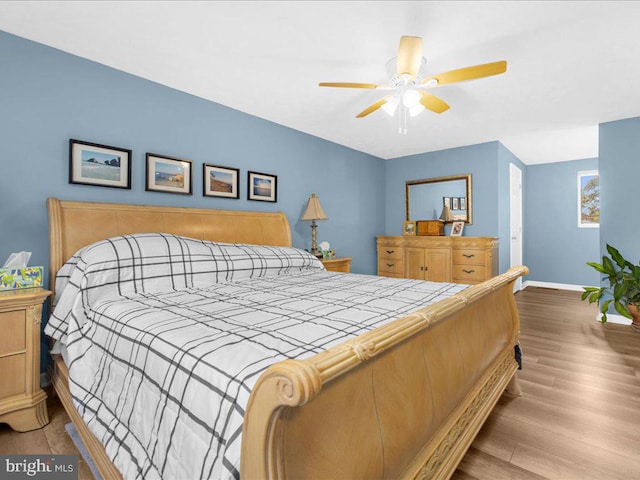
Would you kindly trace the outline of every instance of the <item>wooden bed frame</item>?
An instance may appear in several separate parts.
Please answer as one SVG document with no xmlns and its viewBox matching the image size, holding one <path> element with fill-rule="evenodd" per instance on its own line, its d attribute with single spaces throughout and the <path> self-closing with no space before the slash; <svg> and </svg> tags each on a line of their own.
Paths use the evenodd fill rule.
<svg viewBox="0 0 640 480">
<path fill-rule="evenodd" d="M 524 266 L 510 271 L 304 360 L 288 360 L 271 365 L 260 377 L 250 397 L 243 425 L 241 472 L 242 479 L 450 478 L 481 426 L 518 369 L 513 350 L 518 340 L 519 320 L 513 294 L 513 282 L 529 272 Z M 50 284 L 53 288 L 56 273 L 66 260 L 82 246 L 117 235 L 160 231 L 213 241 L 291 246 L 290 228 L 285 214 L 97 203 L 68 202 L 50 198 L 48 202 L 50 226 Z M 74 408 L 68 386 L 68 370 L 60 357 L 55 355 L 51 375 L 56 391 L 76 427 L 104 480 L 122 478 L 99 443 Z"/>
</svg>

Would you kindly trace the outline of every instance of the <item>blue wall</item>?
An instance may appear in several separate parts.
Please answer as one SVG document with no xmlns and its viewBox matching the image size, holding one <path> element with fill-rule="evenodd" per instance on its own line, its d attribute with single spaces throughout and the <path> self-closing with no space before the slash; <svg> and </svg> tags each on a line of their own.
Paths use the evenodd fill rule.
<svg viewBox="0 0 640 480">
<path fill-rule="evenodd" d="M 526 264 L 530 269 L 528 280 L 584 286 L 599 284 L 599 277 L 596 271 L 586 265 L 587 261 L 596 261 L 599 257 L 599 228 L 578 228 L 578 194 L 577 175 L 579 171 L 598 169 L 598 159 L 586 159 L 580 160 L 527 166 L 527 197 L 525 217 L 526 239 Z"/>
<path fill-rule="evenodd" d="M 610 244 L 619 250 L 631 262 L 638 263 L 640 258 L 640 223 L 637 219 L 638 191 L 638 181 L 640 177 L 640 117 L 600 124 L 599 165 L 601 197 L 600 257 L 606 253 L 606 243 Z"/>
<path fill-rule="evenodd" d="M 472 173 L 473 225 L 465 225 L 464 236 L 498 236 L 498 220 L 497 215 L 498 201 L 497 184 L 498 178 L 497 158 L 498 142 L 487 143 L 397 158 L 386 161 L 384 178 L 386 203 L 385 212 L 385 235 L 401 235 L 405 212 L 405 181 Z M 447 226 L 445 232 L 448 236 L 451 226 Z"/>
<path fill-rule="evenodd" d="M 4 262 L 11 252 L 32 251 L 30 265 L 43 265 L 48 280 L 48 227 L 46 199 L 52 197 L 69 200 L 196 207 L 202 208 L 283 211 L 291 224 L 293 245 L 302 248 L 310 248 L 310 223 L 299 221 L 311 192 L 318 195 L 330 220 L 319 222 L 318 239 L 329 241 L 339 256 L 352 256 L 352 272 L 372 274 L 376 272 L 375 236 L 384 230 L 384 192 L 380 192 L 384 173 L 383 160 L 237 111 L 33 42 L 0 31 L 0 57 L 2 64 L 0 79 L 0 160 L 2 179 L 0 261 Z M 68 144 L 70 138 L 132 149 L 132 190 L 68 184 Z M 145 191 L 145 152 L 193 160 L 193 197 Z M 202 197 L 202 166 L 203 162 L 240 168 L 240 200 Z M 278 202 L 274 204 L 246 200 L 247 170 L 278 175 Z M 47 366 L 47 343 L 43 337 L 41 370 Z"/>
<path fill-rule="evenodd" d="M 383 183 L 383 160 L 234 110 L 0 31 L 0 55 L 3 73 L 0 77 L 0 129 L 3 139 L 0 146 L 3 182 L 3 195 L 0 222 L 4 231 L 0 245 L 0 258 L 3 262 L 11 252 L 25 250 L 33 252 L 31 265 L 48 265 L 48 227 L 45 200 L 50 196 L 72 200 L 232 209 L 284 211 L 290 221 L 294 247 L 310 248 L 310 223 L 299 220 L 310 194 L 316 192 L 330 220 L 319 222 L 318 239 L 329 241 L 339 255 L 353 257 L 353 272 L 376 273 L 375 235 L 383 231 L 384 193 L 377 188 Z M 132 149 L 132 190 L 68 184 L 68 143 L 70 138 Z M 145 191 L 145 152 L 151 152 L 193 160 L 193 197 Z M 203 162 L 240 168 L 240 200 L 202 197 L 202 166 Z M 278 203 L 246 201 L 246 176 L 248 170 L 278 175 Z"/>
<path fill-rule="evenodd" d="M 501 273 L 509 269 L 510 262 L 509 225 L 509 163 L 515 163 L 523 172 L 523 184 L 526 178 L 526 166 L 499 142 L 486 143 L 409 156 L 388 160 L 385 164 L 385 190 L 386 194 L 385 235 L 400 235 L 402 231 L 402 223 L 405 217 L 405 182 L 409 180 L 472 173 L 473 225 L 465 225 L 464 236 L 487 236 L 500 237 L 499 269 Z M 447 226 L 444 233 L 448 235 L 451 227 Z M 527 200 L 523 195 L 523 206 Z"/>
</svg>

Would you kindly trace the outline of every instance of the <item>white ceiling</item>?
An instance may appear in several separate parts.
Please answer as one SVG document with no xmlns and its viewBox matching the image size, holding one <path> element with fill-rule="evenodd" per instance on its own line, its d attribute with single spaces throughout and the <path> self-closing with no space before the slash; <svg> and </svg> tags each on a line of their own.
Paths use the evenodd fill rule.
<svg viewBox="0 0 640 480">
<path fill-rule="evenodd" d="M 95 2 L 5 2 L 0 2 L 0 29 L 245 112 L 385 159 L 498 140 L 527 164 L 598 157 L 598 123 L 640 116 L 640 43 L 639 38 L 640 2 L 597 1 L 395 2 L 374 1 L 180 2 L 161 1 Z M 380 91 L 317 87 L 320 81 L 383 83 L 388 81 L 384 63 L 396 56 L 401 35 L 421 36 L 429 74 L 500 60 L 509 61 L 506 74 L 430 89 L 452 107 L 441 115 L 428 111 L 408 120 L 408 134 L 398 135 L 398 121 L 380 110 L 360 120 L 355 115 L 385 95 Z"/>
</svg>

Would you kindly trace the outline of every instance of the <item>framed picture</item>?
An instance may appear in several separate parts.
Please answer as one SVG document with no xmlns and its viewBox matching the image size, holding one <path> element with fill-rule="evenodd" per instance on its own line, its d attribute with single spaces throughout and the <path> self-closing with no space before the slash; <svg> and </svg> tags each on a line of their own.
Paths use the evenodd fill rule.
<svg viewBox="0 0 640 480">
<path fill-rule="evenodd" d="M 600 201 L 599 174 L 598 170 L 584 171 L 578 172 L 578 228 L 599 228 Z"/>
<path fill-rule="evenodd" d="M 467 208 L 466 203 L 466 197 L 460 197 L 459 209 L 462 210 L 466 210 Z"/>
<path fill-rule="evenodd" d="M 239 169 L 208 164 L 203 164 L 203 195 L 206 196 L 239 199 Z"/>
<path fill-rule="evenodd" d="M 192 162 L 188 160 L 148 153 L 146 155 L 147 162 L 146 167 L 146 191 L 154 191 L 190 195 L 192 194 Z"/>
<path fill-rule="evenodd" d="M 416 235 L 415 221 L 404 221 L 403 230 L 403 235 Z"/>
<path fill-rule="evenodd" d="M 128 149 L 112 147 L 99 144 L 70 139 L 69 158 L 69 183 L 131 189 L 131 165 L 132 151 Z"/>
<path fill-rule="evenodd" d="M 459 204 L 459 197 L 452 197 L 452 202 L 451 209 L 454 210 L 458 210 L 460 209 Z"/>
<path fill-rule="evenodd" d="M 452 225 L 452 229 L 450 235 L 453 236 L 461 236 L 465 225 L 464 221 L 454 221 Z"/>
<path fill-rule="evenodd" d="M 451 210 L 451 197 L 443 197 L 443 208 L 446 207 L 450 208 Z"/>
<path fill-rule="evenodd" d="M 247 196 L 248 200 L 272 202 L 277 202 L 277 176 L 263 173 L 248 171 L 248 187 Z"/>
</svg>

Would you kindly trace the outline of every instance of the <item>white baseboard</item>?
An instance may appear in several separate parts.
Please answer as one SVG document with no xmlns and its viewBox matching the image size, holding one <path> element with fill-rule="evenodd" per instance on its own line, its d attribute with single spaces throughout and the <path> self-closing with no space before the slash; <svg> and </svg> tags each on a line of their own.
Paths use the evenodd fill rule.
<svg viewBox="0 0 640 480">
<path fill-rule="evenodd" d="M 526 288 L 527 286 L 547 288 L 554 289 L 576 291 L 583 292 L 584 290 L 583 285 L 578 285 L 555 283 L 549 282 L 533 281 L 528 280 L 523 283 L 522 289 Z"/>
<path fill-rule="evenodd" d="M 631 325 L 632 324 L 632 320 L 625 317 L 621 315 L 615 314 L 611 314 L 607 313 L 607 323 L 613 323 L 618 324 Z M 596 320 L 601 323 L 601 318 L 602 314 L 599 312 L 596 316 Z"/>
</svg>

